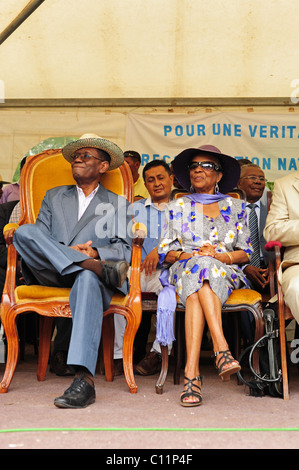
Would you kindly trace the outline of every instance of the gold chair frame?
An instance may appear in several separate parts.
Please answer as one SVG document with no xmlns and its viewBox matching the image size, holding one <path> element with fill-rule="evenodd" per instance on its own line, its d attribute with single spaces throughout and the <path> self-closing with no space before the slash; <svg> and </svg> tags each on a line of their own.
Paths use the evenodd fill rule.
<svg viewBox="0 0 299 470">
<path fill-rule="evenodd" d="M 270 290 L 270 298 L 274 298 L 277 294 L 279 329 L 280 344 L 281 364 L 282 383 L 283 391 L 283 399 L 288 401 L 290 397 L 289 390 L 288 372 L 287 359 L 287 355 L 285 321 L 294 319 L 294 318 L 289 308 L 285 303 L 281 285 L 279 281 L 279 275 L 278 275 L 283 255 L 283 250 L 280 241 L 271 241 L 266 244 L 265 248 L 270 252 L 272 252 L 274 256 L 269 258 L 269 268 Z M 267 194 L 267 199 L 268 213 L 272 200 L 272 194 L 269 190 Z"/>
</svg>

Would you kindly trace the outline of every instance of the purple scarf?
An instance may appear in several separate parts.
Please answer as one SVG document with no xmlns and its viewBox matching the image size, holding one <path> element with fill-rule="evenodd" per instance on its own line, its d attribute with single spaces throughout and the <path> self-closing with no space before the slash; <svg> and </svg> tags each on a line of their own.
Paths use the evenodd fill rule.
<svg viewBox="0 0 299 470">
<path fill-rule="evenodd" d="M 174 315 L 177 303 L 176 296 L 175 287 L 169 283 L 168 279 L 169 277 L 169 269 L 163 269 L 159 278 L 163 288 L 158 296 L 157 305 L 157 314 L 156 337 L 157 341 L 164 346 L 169 345 L 175 340 L 173 328 L 174 324 Z M 195 203 L 210 204 L 221 201 L 228 196 L 219 192 L 215 194 L 209 194 L 193 193 L 185 196 Z"/>
<path fill-rule="evenodd" d="M 193 193 L 183 196 L 192 200 L 193 202 L 205 204 L 206 205 L 211 204 L 215 202 L 219 202 L 219 201 L 224 199 L 228 196 L 219 192 L 214 194 Z"/>
</svg>

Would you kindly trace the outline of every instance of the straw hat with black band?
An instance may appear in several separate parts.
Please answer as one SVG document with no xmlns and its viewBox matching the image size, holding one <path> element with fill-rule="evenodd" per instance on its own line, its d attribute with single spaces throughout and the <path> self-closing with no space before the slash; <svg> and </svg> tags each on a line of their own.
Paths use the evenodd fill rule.
<svg viewBox="0 0 299 470">
<path fill-rule="evenodd" d="M 62 149 L 62 153 L 64 157 L 67 161 L 71 163 L 72 161 L 71 155 L 78 150 L 84 148 L 95 148 L 106 152 L 110 157 L 110 163 L 108 171 L 115 169 L 122 165 L 124 161 L 124 155 L 122 150 L 114 143 L 95 134 L 83 134 L 79 139 L 69 143 Z"/>
<path fill-rule="evenodd" d="M 203 145 L 197 148 L 188 148 L 176 156 L 172 163 L 174 173 L 176 178 L 180 184 L 185 190 L 190 191 L 191 182 L 190 181 L 190 176 L 188 166 L 194 156 L 202 155 L 213 156 L 217 158 L 221 168 L 221 172 L 223 175 L 221 179 L 218 183 L 219 191 L 224 194 L 230 191 L 236 187 L 240 177 L 240 166 L 237 160 L 232 157 L 222 153 L 217 147 L 210 145 Z"/>
</svg>

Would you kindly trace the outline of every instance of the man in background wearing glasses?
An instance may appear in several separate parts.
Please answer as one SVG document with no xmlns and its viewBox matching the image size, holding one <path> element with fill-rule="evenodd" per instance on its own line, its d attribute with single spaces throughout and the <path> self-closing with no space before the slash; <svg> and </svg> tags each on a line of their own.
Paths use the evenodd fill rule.
<svg viewBox="0 0 299 470">
<path fill-rule="evenodd" d="M 265 199 L 262 197 L 264 193 L 266 182 L 265 176 L 263 171 L 257 164 L 249 163 L 251 164 L 242 165 L 241 170 L 240 179 L 238 184 L 238 188 L 243 190 L 246 195 L 246 208 L 249 221 L 250 213 L 252 208 L 251 205 L 255 205 L 254 209 L 257 217 L 257 225 L 258 243 L 256 244 L 257 256 L 252 258 L 250 264 L 245 267 L 244 271 L 253 288 L 258 291 L 263 292 L 269 286 L 268 259 L 268 254 L 264 247 L 266 242 L 263 236 L 263 228 L 264 230 L 267 214 L 267 207 Z M 253 245 L 253 233 L 251 233 L 251 241 Z"/>
<path fill-rule="evenodd" d="M 265 175 L 262 169 L 257 165 L 250 162 L 242 164 L 239 161 L 241 168 L 240 180 L 237 187 L 242 190 L 246 196 L 246 203 L 247 219 L 251 234 L 250 237 L 254 252 L 250 260 L 250 264 L 246 265 L 243 269 L 250 284 L 253 289 L 261 293 L 267 292 L 269 288 L 268 253 L 265 249 L 265 240 L 263 234 L 263 230 L 265 226 L 267 214 L 267 197 L 266 192 L 267 192 Z M 254 339 L 254 323 L 252 313 L 245 311 L 241 313 L 241 328 L 243 333 L 249 344 L 252 344 Z"/>
</svg>

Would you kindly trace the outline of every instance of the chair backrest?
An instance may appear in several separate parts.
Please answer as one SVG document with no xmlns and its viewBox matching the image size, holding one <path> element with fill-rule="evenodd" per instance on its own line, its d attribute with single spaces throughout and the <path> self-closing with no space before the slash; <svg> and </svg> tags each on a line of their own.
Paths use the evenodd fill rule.
<svg viewBox="0 0 299 470">
<path fill-rule="evenodd" d="M 174 199 L 178 199 L 189 194 L 191 194 L 185 191 L 179 191 L 175 193 L 174 193 L 173 197 Z"/>
<path fill-rule="evenodd" d="M 71 165 L 63 156 L 59 148 L 54 150 L 47 150 L 35 156 L 28 157 L 22 170 L 20 182 L 20 188 L 21 218 L 19 223 L 34 223 L 36 219 L 43 199 L 47 190 L 57 186 L 77 184 L 72 175 Z M 110 190 L 119 195 L 126 197 L 129 202 L 133 203 L 133 178 L 128 165 L 125 161 L 122 166 L 114 170 L 105 173 L 102 178 L 101 183 L 105 188 Z"/>
<path fill-rule="evenodd" d="M 233 190 L 227 193 L 230 196 L 237 199 L 242 199 L 246 201 L 246 194 L 243 190 L 238 188 L 234 188 Z"/>
</svg>

